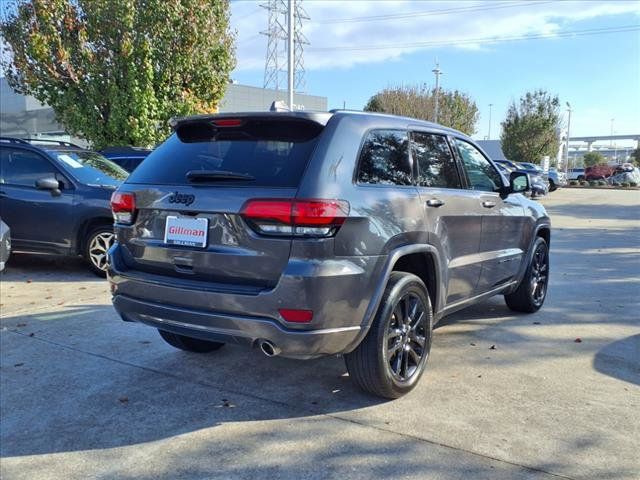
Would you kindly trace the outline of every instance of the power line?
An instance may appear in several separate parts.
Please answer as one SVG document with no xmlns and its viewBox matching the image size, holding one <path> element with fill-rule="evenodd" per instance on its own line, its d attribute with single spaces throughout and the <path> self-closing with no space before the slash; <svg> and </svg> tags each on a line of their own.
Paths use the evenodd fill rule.
<svg viewBox="0 0 640 480">
<path fill-rule="evenodd" d="M 233 14 L 232 16 L 232 20 L 237 21 L 243 20 L 260 12 L 265 11 L 261 8 L 259 8 L 257 9 L 252 11 L 246 14 L 239 17 L 233 17 Z"/>
<path fill-rule="evenodd" d="M 419 48 L 443 46 L 458 46 L 471 44 L 494 43 L 552 38 L 561 38 L 575 36 L 585 36 L 614 33 L 633 32 L 640 31 L 640 26 L 636 25 L 625 25 L 626 26 L 596 28 L 583 30 L 562 31 L 554 33 L 535 34 L 500 37 L 480 37 L 468 39 L 457 39 L 437 41 L 417 42 L 398 44 L 368 45 L 356 46 L 336 46 L 313 48 L 308 49 L 317 52 L 342 51 L 357 51 L 378 50 L 408 48 Z"/>
<path fill-rule="evenodd" d="M 445 15 L 456 13 L 482 11 L 518 7 L 534 6 L 546 4 L 555 2 L 549 1 L 540 1 L 536 2 L 523 3 L 517 2 L 506 2 L 495 5 L 477 5 L 462 7 L 413 12 L 409 12 L 397 14 L 389 14 L 372 16 L 368 16 L 319 20 L 314 23 L 320 24 L 343 23 L 352 23 L 413 18 L 417 17 Z"/>
</svg>

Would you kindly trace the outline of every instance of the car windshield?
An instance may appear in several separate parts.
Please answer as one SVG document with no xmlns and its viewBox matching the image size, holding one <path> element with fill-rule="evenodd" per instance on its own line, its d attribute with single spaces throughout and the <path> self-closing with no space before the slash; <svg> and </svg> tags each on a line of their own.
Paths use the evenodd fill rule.
<svg viewBox="0 0 640 480">
<path fill-rule="evenodd" d="M 542 170 L 541 169 L 540 167 L 531 163 L 522 162 L 520 165 L 526 169 L 532 169 L 538 171 Z"/>
<path fill-rule="evenodd" d="M 88 185 L 109 186 L 117 187 L 123 181 L 127 178 L 128 172 L 121 167 L 101 155 L 94 152 L 82 150 L 70 150 L 66 151 L 58 150 L 50 150 L 48 153 L 66 166 L 71 174 L 80 182 Z"/>
</svg>

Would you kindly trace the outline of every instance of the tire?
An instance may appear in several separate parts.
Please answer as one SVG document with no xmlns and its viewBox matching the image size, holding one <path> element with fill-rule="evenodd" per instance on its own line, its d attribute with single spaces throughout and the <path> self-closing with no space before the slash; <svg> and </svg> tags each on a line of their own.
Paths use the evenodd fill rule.
<svg viewBox="0 0 640 480">
<path fill-rule="evenodd" d="M 185 351 L 197 353 L 208 353 L 220 349 L 225 343 L 208 341 L 176 334 L 158 329 L 159 334 L 167 343 L 176 348 Z"/>
<path fill-rule="evenodd" d="M 346 366 L 352 380 L 362 389 L 376 396 L 391 399 L 399 398 L 413 389 L 424 372 L 432 342 L 433 314 L 428 290 L 420 278 L 412 274 L 403 272 L 392 272 L 373 322 L 365 338 L 355 350 L 345 355 Z"/>
<path fill-rule="evenodd" d="M 508 307 L 514 311 L 528 313 L 533 313 L 539 310 L 542 306 L 545 300 L 548 288 L 549 274 L 549 250 L 546 242 L 542 237 L 537 237 L 533 247 L 533 252 L 523 279 L 517 289 L 512 293 L 505 295 L 505 300 Z"/>
<path fill-rule="evenodd" d="M 83 256 L 93 273 L 101 277 L 106 277 L 108 265 L 107 258 L 107 251 L 113 244 L 115 237 L 114 231 L 112 226 L 103 225 L 94 228 L 90 230 L 85 240 L 83 250 Z"/>
</svg>

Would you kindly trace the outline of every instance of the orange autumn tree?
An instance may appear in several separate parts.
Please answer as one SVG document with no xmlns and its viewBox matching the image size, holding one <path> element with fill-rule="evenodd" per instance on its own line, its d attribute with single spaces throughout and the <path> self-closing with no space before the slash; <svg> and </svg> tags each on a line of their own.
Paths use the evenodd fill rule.
<svg viewBox="0 0 640 480">
<path fill-rule="evenodd" d="M 173 116 L 215 111 L 229 82 L 231 70 L 235 67 L 234 36 L 229 27 L 229 0 L 12 0 L 5 8 L 0 27 L 5 49 L 2 66 L 10 86 L 19 93 L 31 95 L 53 108 L 59 122 L 71 133 L 85 138 L 96 148 L 112 145 L 151 146 L 164 139 L 169 132 L 168 120 Z"/>
</svg>

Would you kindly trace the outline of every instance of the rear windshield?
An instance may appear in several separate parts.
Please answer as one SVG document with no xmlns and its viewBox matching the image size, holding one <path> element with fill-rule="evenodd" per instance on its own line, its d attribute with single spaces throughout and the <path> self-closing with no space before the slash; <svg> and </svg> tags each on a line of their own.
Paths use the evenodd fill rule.
<svg viewBox="0 0 640 480">
<path fill-rule="evenodd" d="M 225 172 L 237 174 L 237 178 L 207 179 L 197 183 L 214 184 L 223 183 L 230 186 L 297 187 L 317 141 L 321 127 L 297 122 L 248 122 L 234 128 L 218 128 L 196 124 L 181 128 L 151 153 L 129 177 L 126 183 L 181 185 L 192 184 L 188 177 L 198 172 Z"/>
</svg>

